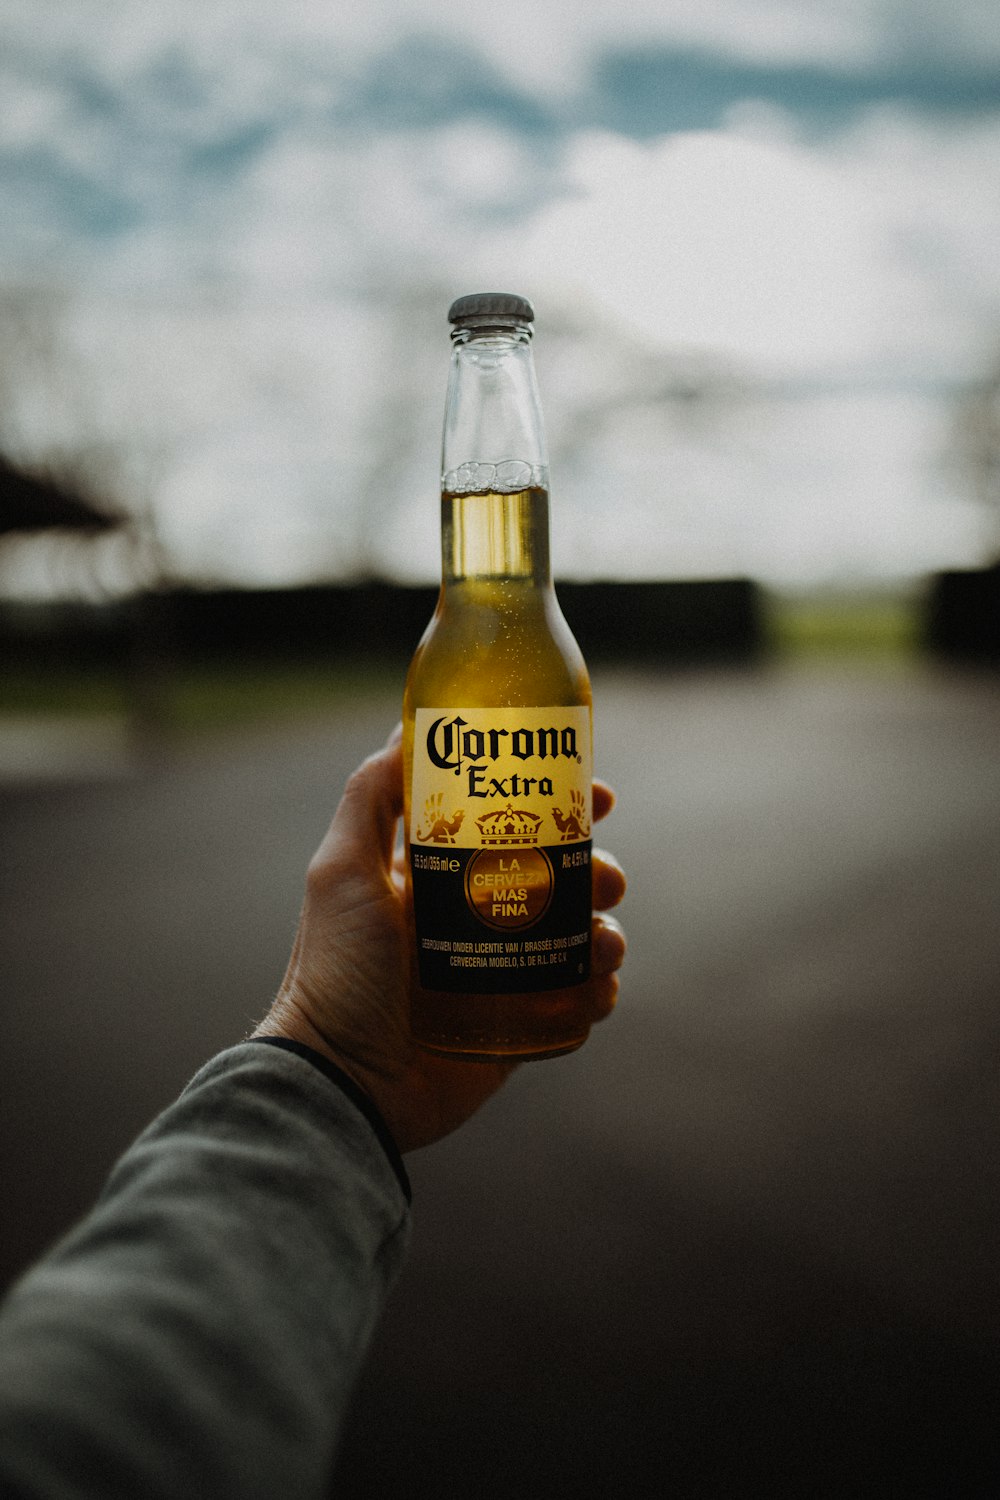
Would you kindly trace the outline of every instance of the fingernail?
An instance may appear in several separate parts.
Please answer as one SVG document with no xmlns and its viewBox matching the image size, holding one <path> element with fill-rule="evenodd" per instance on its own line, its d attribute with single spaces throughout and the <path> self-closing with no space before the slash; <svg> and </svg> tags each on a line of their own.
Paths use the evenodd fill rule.
<svg viewBox="0 0 1000 1500">
<path fill-rule="evenodd" d="M 597 970 L 607 969 L 614 970 L 621 966 L 627 949 L 627 943 L 623 929 L 616 919 L 605 913 L 595 915 L 592 931 L 592 958 Z"/>
</svg>

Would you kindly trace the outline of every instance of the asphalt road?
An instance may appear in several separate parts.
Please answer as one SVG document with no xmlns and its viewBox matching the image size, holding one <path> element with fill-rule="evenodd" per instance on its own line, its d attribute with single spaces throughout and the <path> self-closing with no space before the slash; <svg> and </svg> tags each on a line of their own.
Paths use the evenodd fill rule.
<svg viewBox="0 0 1000 1500">
<path fill-rule="evenodd" d="M 339 1495 L 564 1496 L 993 1496 L 1000 1492 L 996 1423 L 1000 1345 L 997 1239 L 1000 1024 L 1000 679 L 926 669 L 867 670 L 823 669 L 598 679 L 597 765 L 621 792 L 606 834 L 632 878 L 623 914 L 631 941 L 619 1010 L 577 1055 L 528 1067 L 465 1131 L 409 1161 L 416 1194 L 414 1248 L 362 1378 L 336 1478 Z M 0 963 L 5 1085 L 0 1100 L 0 1171 L 5 1191 L 0 1273 L 9 1276 L 87 1205 L 113 1157 L 211 1052 L 244 1033 L 279 981 L 297 915 L 303 871 L 349 768 L 392 727 L 396 704 L 372 697 L 339 717 L 190 751 L 149 775 L 0 789 L 4 887 Z"/>
</svg>

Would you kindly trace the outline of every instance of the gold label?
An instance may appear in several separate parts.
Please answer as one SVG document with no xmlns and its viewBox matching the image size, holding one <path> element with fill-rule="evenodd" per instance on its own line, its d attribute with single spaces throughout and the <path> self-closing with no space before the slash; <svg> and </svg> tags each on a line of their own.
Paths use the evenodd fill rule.
<svg viewBox="0 0 1000 1500">
<path fill-rule="evenodd" d="M 548 708 L 420 709 L 416 714 L 408 838 L 422 984 L 429 988 L 501 991 L 549 989 L 580 983 L 589 972 L 591 787 L 591 718 L 588 706 Z"/>
<path fill-rule="evenodd" d="M 416 713 L 409 841 L 434 847 L 489 848 L 495 849 L 583 842 L 590 838 L 591 769 L 591 718 L 588 706 L 563 706 L 552 708 L 456 709 L 419 709 Z"/>
</svg>

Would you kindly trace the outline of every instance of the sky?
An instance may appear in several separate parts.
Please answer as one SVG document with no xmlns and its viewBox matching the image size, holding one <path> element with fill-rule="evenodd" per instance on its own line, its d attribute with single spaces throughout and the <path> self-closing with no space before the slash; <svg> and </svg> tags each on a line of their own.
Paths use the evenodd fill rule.
<svg viewBox="0 0 1000 1500">
<path fill-rule="evenodd" d="M 536 357 L 551 446 L 554 565 L 564 577 L 752 575 L 780 587 L 880 584 L 983 561 L 1000 547 L 1000 515 L 980 504 L 963 455 L 961 414 L 970 392 L 995 372 L 1000 356 L 1000 29 L 994 0 L 676 1 L 628 5 L 516 0 L 497 13 L 433 0 L 375 7 L 253 0 L 51 0 L 6 0 L 0 31 L 0 296 L 7 356 L 0 366 L 0 443 L 20 461 L 80 473 L 144 518 L 158 542 L 141 565 L 187 581 L 277 585 L 369 573 L 425 582 L 436 576 L 438 453 L 448 355 L 446 310 L 454 295 L 493 287 L 526 293 L 536 305 Z M 35 542 L 0 552 L 0 594 L 73 587 L 72 568 Z M 89 558 L 87 587 L 114 589 L 136 561 L 114 542 Z"/>
</svg>

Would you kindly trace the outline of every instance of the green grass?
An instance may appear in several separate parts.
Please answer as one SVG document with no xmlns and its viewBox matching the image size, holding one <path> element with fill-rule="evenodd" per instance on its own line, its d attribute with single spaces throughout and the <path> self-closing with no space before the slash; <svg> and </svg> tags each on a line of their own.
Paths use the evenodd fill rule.
<svg viewBox="0 0 1000 1500">
<path fill-rule="evenodd" d="M 196 732 L 266 720 L 286 719 L 330 712 L 346 703 L 392 690 L 395 685 L 402 699 L 403 677 L 381 666 L 325 667 L 321 666 L 293 665 L 270 667 L 209 667 L 179 671 L 167 695 L 171 721 L 181 732 Z"/>
<path fill-rule="evenodd" d="M 327 713 L 372 694 L 402 694 L 405 664 L 356 663 L 331 665 L 294 663 L 221 662 L 209 665 L 177 665 L 165 672 L 157 685 L 147 681 L 148 696 L 144 705 L 130 692 L 124 674 L 111 668 L 58 666 L 43 670 L 4 666 L 0 673 L 0 716 L 48 714 L 70 716 L 133 715 L 144 706 L 169 733 L 186 737 L 272 721 Z M 886 664 L 907 662 L 919 651 L 920 624 L 918 603 L 904 597 L 773 597 L 768 601 L 767 638 L 774 657 L 780 661 L 853 660 Z"/>
<path fill-rule="evenodd" d="M 771 649 L 781 657 L 812 659 L 832 657 L 902 661 L 913 657 L 920 647 L 920 618 L 917 603 L 904 597 L 880 598 L 840 598 L 771 599 L 768 620 L 768 638 Z"/>
<path fill-rule="evenodd" d="M 64 715 L 107 715 L 121 712 L 124 704 L 121 683 L 109 672 L 97 669 L 50 668 L 29 671 L 21 667 L 5 666 L 0 675 L 0 714 L 13 715 L 57 714 Z"/>
<path fill-rule="evenodd" d="M 0 716 L 31 715 L 98 716 L 145 713 L 156 718 L 171 733 L 188 736 L 258 723 L 325 713 L 363 697 L 403 690 L 402 673 L 377 665 L 330 666 L 301 664 L 215 664 L 202 666 L 179 666 L 165 673 L 155 684 L 146 679 L 141 697 L 130 690 L 124 676 L 109 669 L 66 667 L 44 671 L 6 670 L 0 677 Z"/>
</svg>

